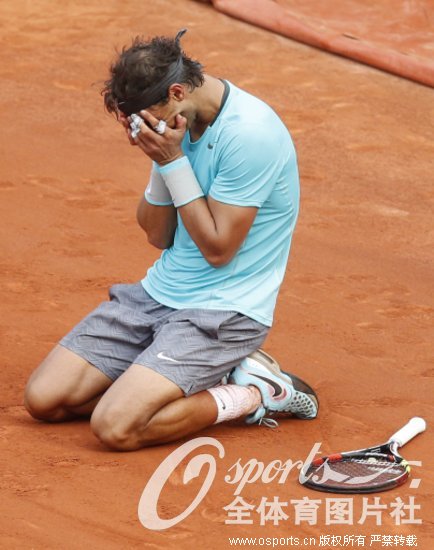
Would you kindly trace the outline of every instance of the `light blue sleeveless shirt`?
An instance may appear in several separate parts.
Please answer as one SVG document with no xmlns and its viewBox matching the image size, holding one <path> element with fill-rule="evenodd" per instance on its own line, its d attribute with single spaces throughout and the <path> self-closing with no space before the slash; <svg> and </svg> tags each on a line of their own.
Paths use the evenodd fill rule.
<svg viewBox="0 0 434 550">
<path fill-rule="evenodd" d="M 195 308 L 237 311 L 271 327 L 278 291 L 285 273 L 292 237 L 299 209 L 299 181 L 296 154 L 290 135 L 281 120 L 269 106 L 257 98 L 229 83 L 229 94 L 221 111 L 213 123 L 196 142 L 191 142 L 187 131 L 182 145 L 184 154 L 188 157 L 204 194 L 220 202 L 232 205 L 258 207 L 258 212 L 245 240 L 231 261 L 222 267 L 212 267 L 206 260 L 187 232 L 180 215 L 173 244 L 148 271 L 142 282 L 144 288 L 157 302 L 176 309 Z"/>
</svg>

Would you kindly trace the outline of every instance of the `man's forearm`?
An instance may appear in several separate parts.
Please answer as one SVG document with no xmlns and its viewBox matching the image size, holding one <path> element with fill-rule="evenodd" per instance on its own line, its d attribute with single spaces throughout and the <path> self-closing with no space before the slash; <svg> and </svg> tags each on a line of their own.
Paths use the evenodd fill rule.
<svg viewBox="0 0 434 550">
<path fill-rule="evenodd" d="M 153 165 L 151 172 L 149 182 L 144 195 L 138 207 L 137 214 L 138 224 L 145 230 L 149 242 L 154 246 L 161 249 L 167 249 L 173 242 L 174 232 L 176 228 L 176 213 L 170 193 L 165 184 L 163 179 Z"/>
<path fill-rule="evenodd" d="M 139 224 L 146 233 L 149 243 L 160 249 L 164 249 L 168 248 L 172 245 L 177 223 L 177 214 L 174 205 L 162 206 L 156 206 L 151 204 L 143 197 L 137 208 L 137 220 Z"/>
<path fill-rule="evenodd" d="M 257 213 L 257 207 L 244 207 L 234 206 L 218 202 L 210 197 L 206 198 L 201 197 L 179 208 L 179 213 L 186 229 L 195 243 L 198 247 L 207 261 L 214 267 L 219 267 L 228 263 L 234 256 L 245 239 Z"/>
</svg>

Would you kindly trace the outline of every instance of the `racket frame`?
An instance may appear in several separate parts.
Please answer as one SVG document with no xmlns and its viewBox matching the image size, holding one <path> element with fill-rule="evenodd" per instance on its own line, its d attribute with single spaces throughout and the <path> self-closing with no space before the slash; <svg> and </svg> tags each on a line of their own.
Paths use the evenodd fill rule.
<svg viewBox="0 0 434 550">
<path fill-rule="evenodd" d="M 406 425 L 390 437 L 388 441 L 379 445 L 352 451 L 332 454 L 315 459 L 308 465 L 304 465 L 301 470 L 299 479 L 300 483 L 312 489 L 324 492 L 328 492 L 344 494 L 359 494 L 385 491 L 399 486 L 406 482 L 410 473 L 410 467 L 407 461 L 398 453 L 398 449 L 418 434 L 426 429 L 426 424 L 423 419 L 416 417 L 409 421 Z M 377 460 L 382 459 L 390 463 L 390 467 L 398 466 L 403 469 L 402 473 L 395 478 L 379 483 L 373 483 L 364 487 L 352 487 L 350 482 L 346 487 L 345 485 L 337 487 L 323 485 L 319 482 L 312 481 L 313 476 L 320 476 L 322 466 L 328 463 L 345 462 L 358 458 L 367 460 L 371 457 Z M 319 469 L 306 475 L 312 465 L 320 467 Z"/>
</svg>

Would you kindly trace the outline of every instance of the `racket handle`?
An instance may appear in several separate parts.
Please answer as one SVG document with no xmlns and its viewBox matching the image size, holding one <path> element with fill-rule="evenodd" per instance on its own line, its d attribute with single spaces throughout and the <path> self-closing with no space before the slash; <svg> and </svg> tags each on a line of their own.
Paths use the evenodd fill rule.
<svg viewBox="0 0 434 550">
<path fill-rule="evenodd" d="M 409 422 L 389 438 L 388 442 L 397 442 L 400 448 L 417 435 L 422 432 L 426 430 L 426 424 L 425 420 L 419 417 L 413 417 Z"/>
</svg>

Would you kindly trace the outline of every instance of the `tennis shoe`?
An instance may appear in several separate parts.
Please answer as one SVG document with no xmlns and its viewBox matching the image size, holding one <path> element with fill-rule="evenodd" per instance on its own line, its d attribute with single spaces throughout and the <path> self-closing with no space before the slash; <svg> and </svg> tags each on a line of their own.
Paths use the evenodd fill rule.
<svg viewBox="0 0 434 550">
<path fill-rule="evenodd" d="M 319 405 L 318 399 L 314 391 L 309 385 L 293 374 L 282 371 L 276 361 L 269 355 L 262 350 L 257 350 L 247 357 L 230 373 L 229 383 L 245 386 L 252 385 L 258 388 L 262 397 L 262 405 L 245 419 L 247 424 L 262 423 L 269 425 L 278 425 L 274 420 L 265 417 L 270 415 L 293 416 L 304 419 L 312 419 L 317 416 Z"/>
</svg>

